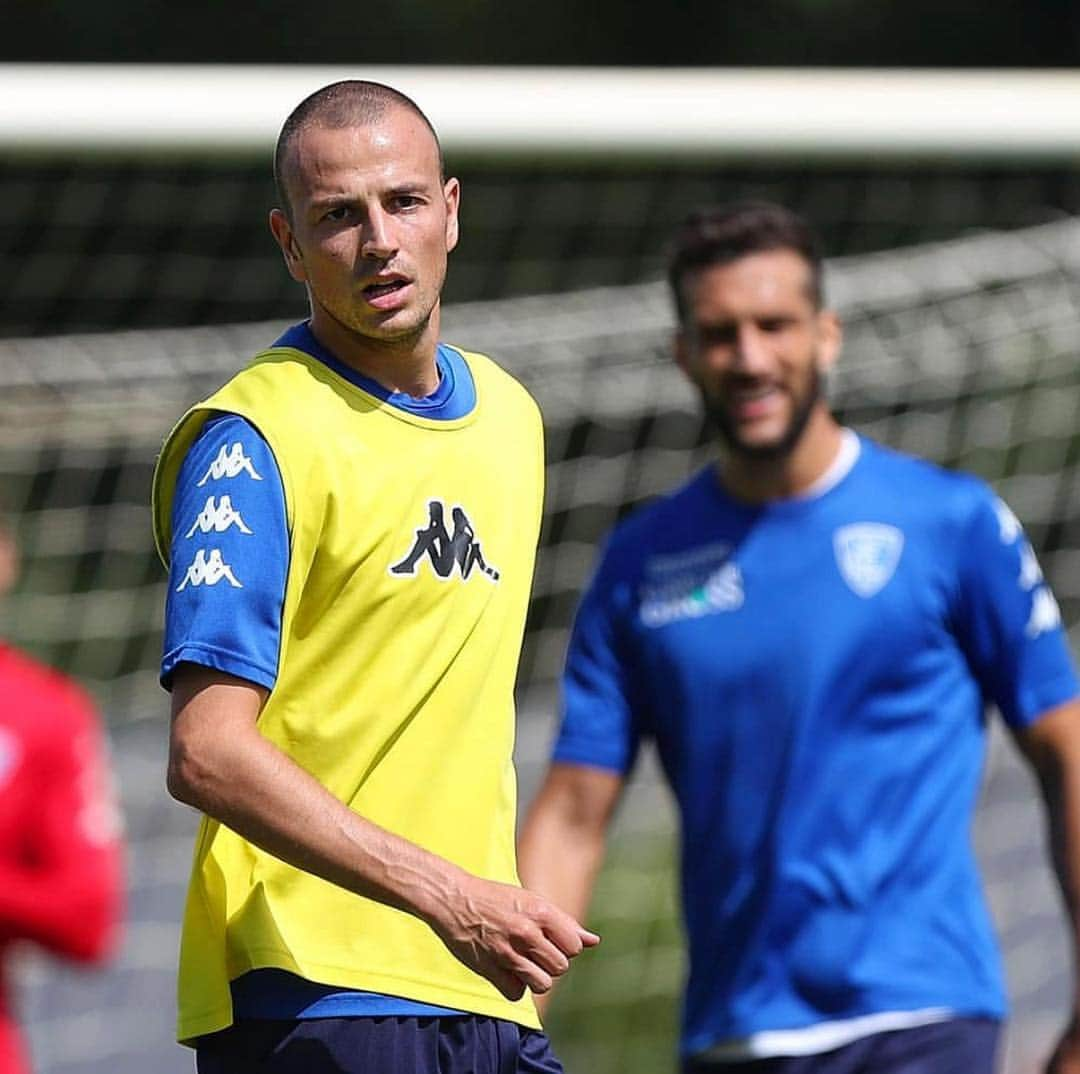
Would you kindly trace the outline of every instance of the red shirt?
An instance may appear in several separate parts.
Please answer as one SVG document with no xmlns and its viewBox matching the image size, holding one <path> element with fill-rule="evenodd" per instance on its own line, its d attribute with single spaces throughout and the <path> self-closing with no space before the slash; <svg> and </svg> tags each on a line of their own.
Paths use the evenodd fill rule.
<svg viewBox="0 0 1080 1074">
<path fill-rule="evenodd" d="M 101 728 L 89 698 L 66 677 L 0 642 L 0 1074 L 22 1074 L 30 1069 L 9 1009 L 2 956 L 13 941 L 29 940 L 56 954 L 88 963 L 103 958 L 115 943 L 121 908 L 122 880 L 122 849 L 119 815 L 106 758 Z"/>
</svg>

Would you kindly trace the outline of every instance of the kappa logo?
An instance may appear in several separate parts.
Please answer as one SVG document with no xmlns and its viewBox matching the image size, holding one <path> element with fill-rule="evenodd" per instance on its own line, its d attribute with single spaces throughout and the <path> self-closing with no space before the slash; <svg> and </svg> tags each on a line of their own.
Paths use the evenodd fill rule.
<svg viewBox="0 0 1080 1074">
<path fill-rule="evenodd" d="M 242 442 L 234 442 L 230 447 L 223 444 L 218 454 L 196 487 L 202 487 L 210 480 L 216 481 L 225 478 L 232 479 L 245 472 L 254 480 L 261 481 L 261 477 L 256 471 L 251 460 L 245 455 Z"/>
<path fill-rule="evenodd" d="M 1042 570 L 1035 553 L 1029 542 L 1025 540 L 1020 550 L 1020 559 L 1019 586 L 1026 591 L 1030 591 L 1042 582 L 1044 577 Z"/>
<path fill-rule="evenodd" d="M 994 504 L 999 526 L 999 536 L 1004 545 L 1013 545 L 1020 541 L 1018 584 L 1023 591 L 1028 592 L 1035 590 L 1044 582 L 1044 576 L 1034 549 L 1024 535 L 1023 527 L 1017 517 L 1003 500 L 996 498 Z M 1060 614 L 1053 596 L 1047 590 L 1048 604 L 1039 592 L 1033 596 L 1032 613 L 1027 632 L 1033 637 L 1058 625 L 1060 621 Z"/>
<path fill-rule="evenodd" d="M 999 498 L 995 498 L 994 507 L 999 526 L 999 535 L 1003 544 L 1011 544 L 1020 538 L 1023 532 L 1022 526 L 1016 515 L 1006 503 Z"/>
<path fill-rule="evenodd" d="M 230 496 L 224 495 L 218 501 L 211 495 L 185 537 L 190 538 L 198 531 L 206 534 L 211 532 L 222 533 L 235 525 L 244 535 L 250 535 L 254 532 L 246 525 L 240 513 L 233 507 Z"/>
<path fill-rule="evenodd" d="M 1061 618 L 1060 609 L 1051 591 L 1043 585 L 1033 595 L 1030 615 L 1026 628 L 1026 632 L 1029 638 L 1035 639 L 1042 634 L 1057 629 L 1061 624 Z"/>
<path fill-rule="evenodd" d="M 897 527 L 879 523 L 857 523 L 842 527 L 835 532 L 833 540 L 835 554 L 840 571 L 846 583 L 860 597 L 869 598 L 881 591 L 893 577 L 900 560 L 904 544 L 904 535 Z"/>
<path fill-rule="evenodd" d="M 204 585 L 213 586 L 225 578 L 233 588 L 242 588 L 242 584 L 238 581 L 229 565 L 225 563 L 220 550 L 212 549 L 207 557 L 203 549 L 198 549 L 194 558 L 176 592 L 181 592 L 189 585 L 196 587 Z"/>
<path fill-rule="evenodd" d="M 472 524 L 461 507 L 455 506 L 451 509 L 452 533 L 448 531 L 444 519 L 445 508 L 442 502 L 433 500 L 428 503 L 429 519 L 427 526 L 417 530 L 413 547 L 401 561 L 390 567 L 390 574 L 416 576 L 420 561 L 426 557 L 438 578 L 447 579 L 457 568 L 462 579 L 468 579 L 475 568 L 494 582 L 500 578 L 499 571 L 486 563 Z"/>
</svg>

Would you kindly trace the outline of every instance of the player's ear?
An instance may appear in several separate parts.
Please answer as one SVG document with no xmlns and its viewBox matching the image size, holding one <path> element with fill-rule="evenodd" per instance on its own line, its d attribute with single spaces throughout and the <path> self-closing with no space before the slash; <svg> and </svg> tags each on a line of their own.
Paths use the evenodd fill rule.
<svg viewBox="0 0 1080 1074">
<path fill-rule="evenodd" d="M 843 333 L 841 321 L 835 311 L 828 309 L 821 309 L 817 315 L 818 339 L 818 347 L 817 364 L 820 372 L 827 372 L 834 366 L 841 350 Z"/>
<path fill-rule="evenodd" d="M 460 182 L 455 178 L 450 178 L 445 182 L 443 190 L 447 213 L 446 228 L 446 248 L 448 252 L 452 251 L 457 245 L 459 237 Z"/>
<path fill-rule="evenodd" d="M 281 209 L 275 208 L 270 212 L 269 223 L 270 229 L 283 254 L 287 269 L 294 280 L 302 283 L 306 282 L 306 272 L 304 267 L 302 254 L 287 216 Z"/>
</svg>

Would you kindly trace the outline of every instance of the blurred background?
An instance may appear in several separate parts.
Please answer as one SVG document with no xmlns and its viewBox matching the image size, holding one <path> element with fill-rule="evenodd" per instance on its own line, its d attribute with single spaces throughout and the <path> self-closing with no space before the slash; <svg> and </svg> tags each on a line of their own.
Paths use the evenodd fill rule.
<svg viewBox="0 0 1080 1074">
<path fill-rule="evenodd" d="M 272 202 L 270 157 L 277 126 L 303 93 L 343 74 L 384 79 L 413 94 L 443 133 L 450 168 L 463 182 L 462 241 L 451 262 L 444 337 L 498 356 L 539 398 L 548 425 L 548 505 L 520 684 L 519 757 L 524 801 L 536 784 L 552 731 L 555 684 L 572 607 L 603 533 L 628 509 L 674 484 L 706 458 L 696 407 L 667 360 L 671 315 L 659 278 L 667 235 L 693 205 L 737 197 L 766 196 L 801 210 L 821 229 L 830 258 L 829 295 L 849 323 L 845 358 L 832 386 L 838 412 L 865 433 L 989 478 L 1027 524 L 1076 643 L 1080 643 L 1080 172 L 1080 14 L 1067 1 L 857 3 L 847 0 L 681 3 L 654 10 L 603 0 L 588 4 L 426 0 L 364 12 L 337 2 L 167 5 L 158 0 L 8 0 L 0 57 L 0 486 L 24 548 L 24 577 L 0 611 L 0 633 L 88 685 L 107 719 L 130 838 L 129 918 L 123 950 L 105 973 L 75 973 L 29 955 L 20 963 L 21 1004 L 39 1071 L 49 1074 L 168 1074 L 192 1068 L 190 1054 L 172 1043 L 174 962 L 195 815 L 168 800 L 162 787 L 167 701 L 156 685 L 164 577 L 151 549 L 146 498 L 155 452 L 171 421 L 306 308 L 282 267 L 264 221 Z M 671 1069 L 682 966 L 667 800 L 646 757 L 619 817 L 593 920 L 607 943 L 574 971 L 553 1004 L 549 1027 L 570 1074 L 653 1074 Z M 1033 786 L 996 731 L 975 838 L 1006 951 L 1014 1011 L 1005 1074 L 1032 1074 L 1063 1016 L 1072 987 L 1061 914 L 1047 867 Z M 238 126 L 213 137 L 219 110 Z M 484 81 L 496 59 L 505 83 Z M 252 90 L 279 82 L 280 97 Z"/>
</svg>

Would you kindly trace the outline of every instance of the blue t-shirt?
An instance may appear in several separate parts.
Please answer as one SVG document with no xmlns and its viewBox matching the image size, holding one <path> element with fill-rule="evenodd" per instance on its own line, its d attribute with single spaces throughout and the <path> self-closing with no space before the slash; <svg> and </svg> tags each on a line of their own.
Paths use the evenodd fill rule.
<svg viewBox="0 0 1080 1074">
<path fill-rule="evenodd" d="M 1010 725 L 1021 728 L 1079 692 L 1056 605 L 1016 519 L 984 484 L 864 441 L 849 473 L 819 495 L 752 506 L 729 497 L 711 468 L 615 529 L 578 612 L 565 669 L 563 722 L 554 751 L 555 760 L 628 772 L 642 740 L 653 739 L 681 812 L 683 900 L 690 962 L 682 1038 L 684 1055 L 767 1030 L 791 1029 L 882 1012 L 945 1008 L 961 1014 L 1001 1017 L 1005 1004 L 999 960 L 968 834 L 985 756 L 984 702 L 994 702 Z"/>
<path fill-rule="evenodd" d="M 272 690 L 277 676 L 284 596 L 289 564 L 289 537 L 283 483 L 272 450 L 256 428 L 238 415 L 222 414 L 209 419 L 187 453 L 177 480 L 172 511 L 172 540 L 161 681 L 169 689 L 176 666 L 185 661 L 220 670 Z M 232 982 L 234 1014 L 238 1018 L 298 1018 L 367 1015 L 446 1015 L 460 1012 L 397 997 L 345 989 L 308 981 L 281 970 L 254 970 Z M 476 404 L 475 386 L 465 358 L 456 349 L 439 344 L 436 359 L 440 382 L 432 395 L 419 399 L 388 389 L 351 369 L 320 345 L 306 323 L 293 326 L 273 345 L 297 348 L 319 359 L 339 375 L 392 406 L 435 420 L 455 420 L 468 414 Z"/>
</svg>

